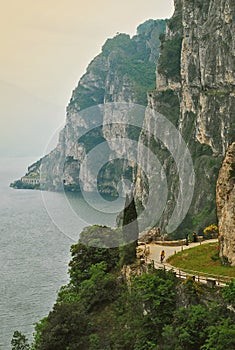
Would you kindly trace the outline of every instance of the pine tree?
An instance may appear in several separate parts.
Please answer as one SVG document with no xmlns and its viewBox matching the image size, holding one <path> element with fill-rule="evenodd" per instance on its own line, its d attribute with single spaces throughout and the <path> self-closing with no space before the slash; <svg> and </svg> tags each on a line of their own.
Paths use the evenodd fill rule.
<svg viewBox="0 0 235 350">
<path fill-rule="evenodd" d="M 133 195 L 133 193 L 131 193 L 130 198 L 127 193 L 126 197 L 125 206 L 123 216 L 122 234 L 123 238 L 123 244 L 125 245 L 120 248 L 120 261 L 121 265 L 123 265 L 130 264 L 134 262 L 136 258 L 136 251 L 137 243 L 139 232 L 137 217 L 137 213 Z"/>
</svg>

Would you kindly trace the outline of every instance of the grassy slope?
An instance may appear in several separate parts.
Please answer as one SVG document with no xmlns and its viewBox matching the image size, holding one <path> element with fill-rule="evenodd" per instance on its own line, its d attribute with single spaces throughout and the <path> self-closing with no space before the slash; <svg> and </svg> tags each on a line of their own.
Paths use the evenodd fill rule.
<svg viewBox="0 0 235 350">
<path fill-rule="evenodd" d="M 218 255 L 218 243 L 210 243 L 208 244 L 202 245 L 192 248 L 188 249 L 177 254 L 171 257 L 167 260 L 170 264 L 174 266 L 182 269 L 186 271 L 192 270 L 202 272 L 209 274 L 225 276 L 234 277 L 235 279 L 235 267 L 222 266 L 220 260 L 221 259 L 213 260 L 212 257 Z"/>
</svg>

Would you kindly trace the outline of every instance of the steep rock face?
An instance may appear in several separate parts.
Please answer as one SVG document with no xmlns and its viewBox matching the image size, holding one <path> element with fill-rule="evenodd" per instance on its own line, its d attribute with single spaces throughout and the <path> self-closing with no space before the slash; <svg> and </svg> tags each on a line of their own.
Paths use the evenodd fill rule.
<svg viewBox="0 0 235 350">
<path fill-rule="evenodd" d="M 78 177 L 80 173 L 80 165 L 89 151 L 105 140 L 108 145 L 110 156 L 105 167 L 101 169 L 99 176 L 104 180 L 102 184 L 97 181 L 100 192 L 117 195 L 117 185 L 121 183 L 121 189 L 125 192 L 124 177 L 136 181 L 136 190 L 139 201 L 146 206 L 149 195 L 153 190 L 146 181 L 146 174 L 129 161 L 123 159 L 116 161 L 115 158 L 124 158 L 126 149 L 133 149 L 128 142 L 121 141 L 118 147 L 114 146 L 112 139 L 118 138 L 139 140 L 138 161 L 151 175 L 152 182 L 159 198 L 164 197 L 160 184 L 164 178 L 164 173 L 167 178 L 168 194 L 164 210 L 160 218 L 156 215 L 153 225 L 159 225 L 164 231 L 177 207 L 178 217 L 183 218 L 185 199 L 191 202 L 188 214 L 174 234 L 182 236 L 194 229 L 201 233 L 206 226 L 216 222 L 215 188 L 219 169 L 227 147 L 234 141 L 235 131 L 235 4 L 233 0 L 175 0 L 175 12 L 168 25 L 164 36 L 165 22 L 151 20 L 138 27 L 138 34 L 131 39 L 128 35 L 121 34 L 107 41 L 102 49 L 102 53 L 93 60 L 74 91 L 67 109 L 66 125 L 60 136 L 58 146 L 47 156 L 43 158 L 41 184 L 46 189 L 60 190 L 62 188 L 73 190 L 79 189 Z M 125 102 L 130 105 L 137 103 L 148 106 L 143 124 L 143 130 L 130 130 L 121 124 L 117 125 L 122 119 L 121 111 L 102 111 L 97 108 L 95 116 L 91 117 L 86 114 L 86 109 L 107 102 Z M 153 139 L 152 132 L 159 133 L 159 119 L 156 113 L 161 113 L 181 134 L 192 156 L 195 174 L 195 187 L 193 173 L 188 174 L 187 192 L 178 171 L 186 158 L 186 152 L 182 152 L 182 158 L 178 163 L 171 151 L 177 140 L 171 134 L 168 129 L 162 131 L 161 139 Z M 92 166 L 83 168 L 82 173 L 83 188 L 87 191 L 94 191 L 97 183 L 96 175 Z M 155 68 L 159 51 L 159 34 L 161 34 L 161 52 L 157 67 L 157 82 L 155 82 Z M 163 168 L 151 163 L 151 151 L 158 159 Z M 150 216 L 160 210 L 154 206 Z M 114 125 L 104 125 L 111 120 Z M 145 144 L 149 151 L 140 145 Z M 147 97 L 146 90 L 150 90 Z"/>
<path fill-rule="evenodd" d="M 145 118 L 145 126 L 156 124 L 156 112 L 162 113 L 181 133 L 189 149 L 194 163 L 195 177 L 195 188 L 191 206 L 185 219 L 177 230 L 176 235 L 183 235 L 194 227 L 201 232 L 205 226 L 216 221 L 215 187 L 219 168 L 227 147 L 234 140 L 235 132 L 235 5 L 233 0 L 175 0 L 175 13 L 167 25 L 166 35 L 162 37 L 161 52 L 157 68 L 157 89 L 150 92 L 148 98 L 149 111 Z M 180 194 L 178 172 L 174 161 L 161 142 L 154 142 L 143 133 L 139 140 L 151 145 L 168 176 L 168 200 L 163 215 L 158 223 L 162 228 L 166 227 L 176 204 L 177 199 Z M 137 180 L 137 192 L 143 203 L 147 200 L 148 189 L 139 172 Z M 147 155 L 139 153 L 140 160 Z"/>
<path fill-rule="evenodd" d="M 183 19 L 184 37 L 182 45 L 181 60 L 182 94 L 182 98 L 180 127 L 183 129 L 185 119 L 191 113 L 195 115 L 195 131 L 196 140 L 203 144 L 209 145 L 215 154 L 224 154 L 233 137 L 235 112 L 235 41 L 234 37 L 235 31 L 235 5 L 233 1 L 223 0 L 218 0 L 214 1 L 183 1 Z"/>
<path fill-rule="evenodd" d="M 80 164 L 84 159 L 86 154 L 95 146 L 102 142 L 107 141 L 113 159 L 121 157 L 123 153 L 122 147 L 117 148 L 113 147 L 111 139 L 120 135 L 124 138 L 128 138 L 128 131 L 125 126 L 117 125 L 111 126 L 103 125 L 111 119 L 113 123 L 120 122 L 120 111 L 113 111 L 111 115 L 94 106 L 106 103 L 123 102 L 130 104 L 136 103 L 142 105 L 147 105 L 147 90 L 155 87 L 155 71 L 160 49 L 159 35 L 165 31 L 165 20 L 149 20 L 138 27 L 137 34 L 132 38 L 125 34 L 118 34 L 112 39 L 108 39 L 104 45 L 101 53 L 90 63 L 85 74 L 80 80 L 72 95 L 70 102 L 67 108 L 66 124 L 59 137 L 58 145 L 50 154 L 43 158 L 41 168 L 41 187 L 45 189 L 58 190 L 64 188 L 68 190 L 79 190 L 80 184 L 78 180 L 80 172 Z M 101 192 L 114 195 L 118 192 L 115 186 L 123 180 L 122 171 L 132 180 L 132 163 L 124 160 L 116 161 L 111 160 L 101 171 L 102 184 L 98 183 Z M 82 177 L 83 189 L 90 192 L 96 190 L 97 179 L 91 167 L 84 167 Z M 86 109 L 94 107 L 94 113 L 86 113 Z M 134 139 L 138 140 L 138 132 Z"/>
<path fill-rule="evenodd" d="M 231 265 L 235 266 L 235 142 L 229 146 L 226 155 L 219 173 L 216 190 L 216 194 L 217 210 L 219 229 L 220 257 L 224 259 L 225 256 Z"/>
</svg>

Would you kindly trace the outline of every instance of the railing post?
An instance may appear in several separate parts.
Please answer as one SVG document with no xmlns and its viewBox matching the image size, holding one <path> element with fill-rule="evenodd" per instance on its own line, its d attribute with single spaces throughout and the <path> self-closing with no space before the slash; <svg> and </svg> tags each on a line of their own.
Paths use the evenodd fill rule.
<svg viewBox="0 0 235 350">
<path fill-rule="evenodd" d="M 153 268 L 155 268 L 154 261 L 155 260 L 151 260 L 152 269 Z"/>
</svg>

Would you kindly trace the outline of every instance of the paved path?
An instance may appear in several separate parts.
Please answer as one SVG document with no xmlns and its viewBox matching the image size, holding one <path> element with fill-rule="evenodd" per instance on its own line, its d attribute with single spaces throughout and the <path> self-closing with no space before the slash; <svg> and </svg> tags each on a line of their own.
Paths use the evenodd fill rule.
<svg viewBox="0 0 235 350">
<path fill-rule="evenodd" d="M 162 265 L 160 262 L 160 254 L 163 248 L 166 254 L 166 259 L 178 252 L 187 249 L 203 244 L 215 243 L 218 242 L 218 239 L 212 239 L 210 240 L 206 240 L 200 243 L 201 242 L 194 243 L 190 243 L 187 247 L 186 245 L 180 246 L 164 246 L 164 243 L 160 245 L 161 244 L 149 244 L 148 246 L 150 250 L 148 257 L 148 261 L 154 261 L 154 266 L 156 269 L 164 267 L 166 270 L 174 270 L 177 276 L 181 278 L 185 278 L 190 274 L 182 272 L 182 270 L 174 267 L 168 263 L 164 262 Z M 210 281 L 211 277 L 214 281 L 215 285 L 222 287 L 226 285 L 224 280 L 228 276 L 217 276 L 203 273 L 196 271 L 191 271 L 191 275 L 197 277 L 197 281 L 203 283 L 208 283 L 208 278 Z M 229 276 L 227 282 L 231 279 Z M 214 286 L 214 284 L 211 285 Z"/>
<path fill-rule="evenodd" d="M 148 257 L 151 260 L 153 260 L 157 262 L 160 262 L 160 254 L 163 249 L 165 250 L 166 256 L 165 260 L 176 253 L 177 253 L 183 250 L 191 248 L 197 246 L 201 244 L 206 244 L 211 243 L 218 242 L 218 239 L 210 239 L 212 240 L 208 240 L 202 241 L 200 244 L 199 242 L 195 243 L 189 243 L 189 245 L 187 247 L 186 245 L 180 246 L 164 246 L 164 242 L 162 245 L 154 244 L 149 244 L 150 253 Z"/>
</svg>

